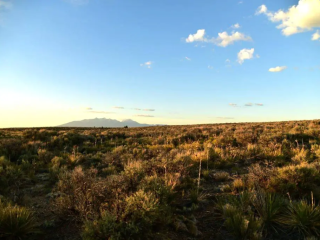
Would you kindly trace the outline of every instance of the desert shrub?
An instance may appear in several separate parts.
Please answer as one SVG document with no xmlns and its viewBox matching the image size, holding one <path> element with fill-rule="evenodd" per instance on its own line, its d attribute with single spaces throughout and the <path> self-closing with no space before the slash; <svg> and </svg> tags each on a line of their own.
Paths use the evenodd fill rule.
<svg viewBox="0 0 320 240">
<path fill-rule="evenodd" d="M 162 204 L 169 204 L 173 202 L 176 197 L 176 194 L 172 186 L 173 185 L 166 184 L 164 179 L 161 178 L 155 175 L 153 176 L 146 176 L 142 181 L 138 187 L 142 189 L 146 192 L 151 192 L 159 199 L 159 203 Z"/>
<path fill-rule="evenodd" d="M 300 237 L 306 237 L 315 236 L 320 237 L 320 206 L 316 204 L 313 198 L 309 204 L 307 200 L 296 201 L 290 202 L 285 213 L 281 219 L 281 223 L 285 226 L 289 228 L 300 235 Z"/>
<path fill-rule="evenodd" d="M 221 182 L 223 182 L 229 180 L 230 176 L 231 175 L 227 172 L 218 172 L 213 175 L 214 180 Z"/>
<path fill-rule="evenodd" d="M 141 181 L 145 174 L 142 161 L 130 161 L 124 166 L 124 170 L 123 175 L 129 184 L 131 190 L 135 190 L 139 183 Z"/>
<path fill-rule="evenodd" d="M 319 162 L 320 158 L 320 145 L 315 144 L 311 146 L 311 151 L 313 154 L 314 155 L 313 158 L 318 160 Z"/>
<path fill-rule="evenodd" d="M 257 187 L 258 186 L 259 188 L 268 189 L 269 187 L 270 178 L 275 175 L 275 170 L 274 172 L 273 168 L 262 167 L 258 164 L 253 164 L 255 165 L 250 166 L 247 180 L 248 180 L 248 185 Z"/>
<path fill-rule="evenodd" d="M 260 189 L 254 192 L 251 199 L 252 204 L 259 217 L 261 221 L 262 228 L 266 231 L 270 230 L 274 232 L 277 232 L 279 228 L 279 222 L 283 212 L 285 208 L 286 203 L 285 201 L 281 196 L 274 193 L 269 193 L 264 191 Z"/>
<path fill-rule="evenodd" d="M 246 186 L 245 187 L 245 182 L 242 180 L 244 179 L 238 178 L 234 180 L 232 184 L 232 187 L 233 191 L 240 192 L 244 191 Z"/>
<path fill-rule="evenodd" d="M 158 203 L 158 199 L 151 193 L 144 192 L 143 190 L 140 190 L 133 194 L 134 195 L 129 196 L 125 199 L 126 205 L 124 214 L 128 217 L 139 226 L 140 225 L 141 230 L 145 229 L 146 230 L 154 223 L 158 216 L 158 210 L 159 212 Z"/>
<path fill-rule="evenodd" d="M 288 166 L 282 168 L 278 168 L 275 175 L 271 178 L 270 183 L 273 188 L 280 192 L 285 193 L 289 192 L 293 196 L 303 195 L 308 193 L 311 191 L 317 191 L 318 187 L 317 186 L 320 182 L 320 174 L 318 169 L 316 165 L 303 163 L 295 166 L 294 165 Z"/>
<path fill-rule="evenodd" d="M 285 160 L 290 160 L 292 158 L 293 154 L 291 148 L 290 142 L 288 140 L 284 139 L 282 142 L 281 149 L 281 153 L 282 155 Z"/>
<path fill-rule="evenodd" d="M 242 240 L 244 239 L 253 240 L 257 240 L 262 239 L 262 235 L 260 231 L 260 228 L 261 224 L 259 220 L 260 219 L 255 218 L 252 212 L 251 212 L 246 215 L 240 210 L 237 207 L 230 204 L 227 204 L 223 206 L 223 211 L 224 225 L 228 231 L 236 239 Z"/>
<path fill-rule="evenodd" d="M 68 160 L 64 159 L 66 158 L 56 156 L 52 158 L 51 161 L 51 167 L 53 170 L 57 170 L 61 167 L 67 164 L 68 162 Z"/>
<path fill-rule="evenodd" d="M 300 148 L 302 149 L 296 149 L 292 152 L 294 152 L 294 156 L 292 157 L 292 161 L 296 164 L 300 164 L 306 162 L 308 162 L 310 159 L 310 151 L 304 148 Z"/>
<path fill-rule="evenodd" d="M 66 217 L 70 217 L 75 218 L 79 217 L 82 219 L 91 219 L 98 214 L 101 203 L 105 200 L 106 196 L 106 186 L 104 181 L 98 179 L 96 169 L 91 169 L 84 172 L 81 167 L 77 167 L 71 172 L 64 172 L 60 174 L 58 183 L 55 191 L 60 193 L 60 197 L 56 198 L 54 203 L 55 209 L 57 213 Z"/>
<path fill-rule="evenodd" d="M 21 139 L 11 138 L 7 139 L 0 139 L 0 155 L 2 155 L 6 157 L 9 161 L 15 162 L 19 159 L 20 155 L 22 155 L 25 150 L 23 145 Z"/>
<path fill-rule="evenodd" d="M 146 239 L 156 221 L 160 218 L 157 198 L 151 193 L 147 193 L 142 190 L 140 190 L 128 197 L 123 201 L 122 210 L 116 212 L 104 211 L 101 213 L 101 217 L 92 221 L 88 220 L 85 222 L 82 235 L 84 240 L 99 239 Z"/>
<path fill-rule="evenodd" d="M 26 239 L 29 235 L 34 234 L 38 232 L 38 226 L 34 215 L 31 211 L 24 207 L 17 206 L 17 205 L 13 206 L 9 204 L 7 205 L 1 202 L 0 203 L 0 239 Z"/>
<path fill-rule="evenodd" d="M 109 213 L 109 212 L 106 211 L 101 214 L 101 219 L 96 220 L 92 221 L 87 221 L 85 222 L 82 234 L 82 238 L 85 240 L 103 240 L 107 239 L 112 240 L 116 240 L 121 239 L 121 232 L 122 228 L 121 223 L 118 222 L 116 217 Z"/>
</svg>

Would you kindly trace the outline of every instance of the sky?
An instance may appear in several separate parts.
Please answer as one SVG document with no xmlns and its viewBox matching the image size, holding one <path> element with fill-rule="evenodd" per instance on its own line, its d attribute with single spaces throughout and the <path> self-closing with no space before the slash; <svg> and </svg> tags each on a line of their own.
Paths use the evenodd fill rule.
<svg viewBox="0 0 320 240">
<path fill-rule="evenodd" d="M 267 0 L 155 0 L 151 1 L 137 0 L 0 0 L 0 127 L 32 127 L 55 126 L 72 121 L 93 118 L 132 119 L 141 123 L 158 124 L 197 124 L 206 123 L 274 121 L 320 119 L 320 0 L 285 0 L 281 1 Z"/>
</svg>

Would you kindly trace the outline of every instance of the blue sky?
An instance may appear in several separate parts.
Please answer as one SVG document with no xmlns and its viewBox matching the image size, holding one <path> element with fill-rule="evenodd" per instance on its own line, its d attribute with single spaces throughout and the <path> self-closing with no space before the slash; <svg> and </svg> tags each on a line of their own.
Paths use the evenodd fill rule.
<svg viewBox="0 0 320 240">
<path fill-rule="evenodd" d="M 286 0 L 282 1 L 266 0 L 221 1 L 205 0 L 159 0 L 152 1 L 138 0 L 134 1 L 114 0 L 0 0 L 0 127 L 55 126 L 69 121 L 94 118 L 131 119 L 144 123 L 175 124 L 294 120 L 320 119 L 320 0 Z"/>
</svg>

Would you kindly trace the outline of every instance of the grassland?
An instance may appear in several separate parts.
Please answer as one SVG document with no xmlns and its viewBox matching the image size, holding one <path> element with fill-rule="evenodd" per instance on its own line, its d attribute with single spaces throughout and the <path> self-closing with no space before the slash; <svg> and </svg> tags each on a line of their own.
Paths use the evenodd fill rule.
<svg viewBox="0 0 320 240">
<path fill-rule="evenodd" d="M 113 239 L 241 239 L 245 240 L 272 239 L 320 239 L 320 120 L 267 123 L 251 123 L 155 127 L 115 129 L 97 128 L 64 128 L 0 129 L 0 239 Z"/>
</svg>

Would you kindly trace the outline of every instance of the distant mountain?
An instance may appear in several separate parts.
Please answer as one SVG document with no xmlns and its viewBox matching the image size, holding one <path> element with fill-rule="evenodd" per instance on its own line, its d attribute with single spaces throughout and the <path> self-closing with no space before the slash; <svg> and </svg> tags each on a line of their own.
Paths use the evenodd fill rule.
<svg viewBox="0 0 320 240">
<path fill-rule="evenodd" d="M 127 126 L 130 127 L 138 127 L 157 126 L 155 125 L 151 125 L 147 124 L 139 123 L 130 119 L 128 119 L 120 121 L 113 119 L 100 118 L 96 118 L 94 119 L 87 119 L 78 121 L 74 121 L 64 124 L 57 126 L 60 127 L 104 127 L 109 128 L 107 127 L 115 128 L 119 128 Z"/>
</svg>

